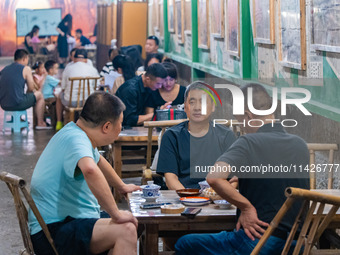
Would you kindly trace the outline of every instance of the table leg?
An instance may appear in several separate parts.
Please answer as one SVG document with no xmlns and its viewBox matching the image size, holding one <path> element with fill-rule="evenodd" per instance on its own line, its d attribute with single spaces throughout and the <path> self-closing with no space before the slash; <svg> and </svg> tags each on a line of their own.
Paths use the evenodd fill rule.
<svg viewBox="0 0 340 255">
<path fill-rule="evenodd" d="M 148 133 L 147 150 L 147 161 L 146 168 L 149 169 L 151 165 L 151 161 L 152 147 L 152 132 L 153 128 L 152 127 L 148 127 Z"/>
<path fill-rule="evenodd" d="M 121 178 L 122 176 L 122 151 L 121 144 L 116 142 L 115 142 L 113 146 L 114 167 L 114 169 L 119 177 Z M 116 201 L 120 200 L 121 196 L 120 195 L 115 188 L 114 192 L 114 196 Z"/>
<path fill-rule="evenodd" d="M 143 246 L 143 248 L 144 254 L 153 255 L 158 255 L 158 228 L 158 224 L 146 224 L 145 229 L 145 242 Z"/>
</svg>

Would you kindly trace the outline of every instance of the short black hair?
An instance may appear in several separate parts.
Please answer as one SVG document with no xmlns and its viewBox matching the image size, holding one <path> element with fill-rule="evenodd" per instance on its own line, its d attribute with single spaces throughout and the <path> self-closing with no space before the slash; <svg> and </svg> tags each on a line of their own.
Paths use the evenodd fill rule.
<svg viewBox="0 0 340 255">
<path fill-rule="evenodd" d="M 148 39 L 146 40 L 151 39 L 149 40 L 154 40 L 157 46 L 159 45 L 159 41 L 158 37 L 157 37 L 153 35 L 150 36 L 146 38 Z"/>
<path fill-rule="evenodd" d="M 165 59 L 164 57 L 162 62 L 164 63 L 168 62 L 169 63 L 174 63 L 174 62 L 171 58 L 165 57 Z"/>
<path fill-rule="evenodd" d="M 168 62 L 163 62 L 162 64 L 163 66 L 166 70 L 168 74 L 168 76 L 169 76 L 174 79 L 177 79 L 178 75 L 177 68 L 175 64 Z"/>
<path fill-rule="evenodd" d="M 73 51 L 74 52 L 78 49 L 76 48 L 72 48 L 70 52 L 70 55 Z"/>
<path fill-rule="evenodd" d="M 155 63 L 151 65 L 150 65 L 146 70 L 145 76 L 147 76 L 151 78 L 160 78 L 165 79 L 167 76 L 168 75 L 166 70 L 163 66 L 163 65 L 159 63 Z"/>
<path fill-rule="evenodd" d="M 74 56 L 76 58 L 82 58 L 87 59 L 87 51 L 84 49 L 77 49 Z"/>
<path fill-rule="evenodd" d="M 44 65 L 47 72 L 51 69 L 52 69 L 55 64 L 57 64 L 57 62 L 53 60 L 49 60 L 45 62 L 45 65 Z"/>
<path fill-rule="evenodd" d="M 150 61 L 152 60 L 150 59 L 156 58 L 159 62 L 160 63 L 162 62 L 163 58 L 163 54 L 159 53 L 150 53 L 148 54 L 147 54 L 144 64 L 144 70 L 146 70 Z"/>
<path fill-rule="evenodd" d="M 82 34 L 82 32 L 83 34 L 82 29 L 78 29 L 74 32 Z"/>
<path fill-rule="evenodd" d="M 126 81 L 136 76 L 135 74 L 135 70 L 131 59 L 129 56 L 121 54 L 119 54 L 113 58 L 112 63 L 113 66 L 116 71 L 120 68 L 122 69 L 123 76 L 125 81 Z"/>
<path fill-rule="evenodd" d="M 104 124 L 105 122 L 110 121 L 114 124 L 119 118 L 121 113 L 125 110 L 125 106 L 123 102 L 117 97 L 106 92 L 102 91 L 98 91 L 93 93 L 88 97 L 82 110 L 80 114 L 80 118 L 90 124 L 94 127 L 96 127 Z"/>
<path fill-rule="evenodd" d="M 198 89 L 202 90 L 203 89 L 209 91 L 211 93 L 213 93 L 209 88 L 207 83 L 200 81 L 196 81 L 188 85 L 184 94 L 184 101 L 185 103 L 189 95 L 189 92 L 193 90 L 198 90 Z"/>
<path fill-rule="evenodd" d="M 15 51 L 14 58 L 15 61 L 20 60 L 29 55 L 28 51 L 24 49 L 18 49 Z"/>
</svg>

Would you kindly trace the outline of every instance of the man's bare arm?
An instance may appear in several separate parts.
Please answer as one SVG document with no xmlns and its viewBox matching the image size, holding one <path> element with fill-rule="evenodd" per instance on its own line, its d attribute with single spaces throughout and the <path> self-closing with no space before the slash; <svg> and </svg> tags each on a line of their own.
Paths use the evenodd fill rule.
<svg viewBox="0 0 340 255">
<path fill-rule="evenodd" d="M 207 176 L 207 181 L 209 184 L 220 196 L 236 206 L 241 210 L 241 214 L 236 227 L 238 231 L 242 225 L 245 232 L 250 239 L 254 240 L 254 237 L 261 238 L 261 233 L 265 231 L 261 226 L 265 227 L 269 225 L 268 224 L 258 219 L 256 210 L 254 206 L 250 202 L 250 201 L 238 192 L 227 179 L 230 173 L 222 171 L 220 172 L 210 172 Z M 215 169 L 229 169 L 229 164 L 222 162 L 215 162 Z"/>
<path fill-rule="evenodd" d="M 148 113 L 144 115 L 139 115 L 138 118 L 137 124 L 139 125 L 144 123 L 144 121 L 150 121 L 152 119 L 153 115 L 153 113 Z"/>
<path fill-rule="evenodd" d="M 182 184 L 178 179 L 178 176 L 172 173 L 165 173 L 166 184 L 169 189 L 172 190 L 184 189 L 185 188 Z"/>
<path fill-rule="evenodd" d="M 100 156 L 100 159 L 98 163 L 98 166 L 102 172 L 109 185 L 117 189 L 120 193 L 124 194 L 132 192 L 138 190 L 140 190 L 140 187 L 132 184 L 125 184 L 117 174 L 112 167 L 108 162 L 103 156 Z"/>
<path fill-rule="evenodd" d="M 138 223 L 135 217 L 131 214 L 127 215 L 119 210 L 117 206 L 107 181 L 104 176 L 102 172 L 92 158 L 88 157 L 84 157 L 78 161 L 78 166 L 81 170 L 83 174 L 87 184 L 93 194 L 96 198 L 103 209 L 109 214 L 113 221 L 118 223 L 131 222 L 137 227 Z"/>
<path fill-rule="evenodd" d="M 36 86 L 37 88 L 37 86 L 34 81 L 33 78 L 32 72 L 30 67 L 29 66 L 25 66 L 23 70 L 23 77 L 26 81 L 27 87 L 27 92 L 33 92 L 35 88 Z"/>
</svg>

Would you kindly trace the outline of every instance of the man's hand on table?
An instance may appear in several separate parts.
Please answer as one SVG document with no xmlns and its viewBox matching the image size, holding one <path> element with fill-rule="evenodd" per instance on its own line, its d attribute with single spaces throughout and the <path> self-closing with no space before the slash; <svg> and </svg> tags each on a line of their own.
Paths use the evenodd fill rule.
<svg viewBox="0 0 340 255">
<path fill-rule="evenodd" d="M 127 211 L 119 210 L 117 214 L 116 214 L 114 218 L 112 218 L 113 221 L 118 224 L 128 223 L 129 222 L 133 223 L 136 227 L 137 230 L 138 226 L 138 222 L 136 218 L 135 218 L 131 212 Z"/>
<path fill-rule="evenodd" d="M 131 192 L 141 190 L 141 187 L 133 184 L 127 184 L 123 185 L 120 189 L 119 187 L 119 192 L 124 195 L 126 195 L 128 193 L 133 193 Z"/>
<path fill-rule="evenodd" d="M 240 211 L 242 212 L 241 213 L 236 226 L 236 230 L 238 231 L 241 227 L 242 226 L 246 235 L 252 240 L 254 241 L 256 237 L 257 238 L 261 238 L 262 234 L 266 231 L 261 227 L 267 227 L 270 225 L 258 219 L 256 209 L 252 206 Z"/>
</svg>

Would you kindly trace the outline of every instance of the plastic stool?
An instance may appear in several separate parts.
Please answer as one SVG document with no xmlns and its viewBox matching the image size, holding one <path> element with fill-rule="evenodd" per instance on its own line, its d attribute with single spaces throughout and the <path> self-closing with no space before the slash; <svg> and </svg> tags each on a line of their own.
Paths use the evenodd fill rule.
<svg viewBox="0 0 340 255">
<path fill-rule="evenodd" d="M 4 115 L 3 130 L 4 133 L 6 128 L 10 128 L 12 129 L 14 133 L 19 133 L 21 132 L 21 128 L 27 128 L 27 132 L 29 130 L 29 126 L 27 116 L 27 111 L 25 110 L 23 111 L 5 111 Z M 24 114 L 25 118 L 23 121 L 21 118 Z M 9 121 L 6 116 L 10 116 L 11 117 Z"/>
</svg>

